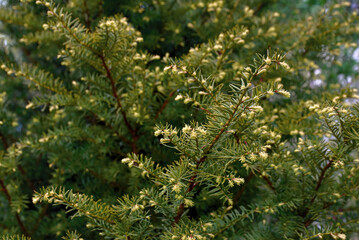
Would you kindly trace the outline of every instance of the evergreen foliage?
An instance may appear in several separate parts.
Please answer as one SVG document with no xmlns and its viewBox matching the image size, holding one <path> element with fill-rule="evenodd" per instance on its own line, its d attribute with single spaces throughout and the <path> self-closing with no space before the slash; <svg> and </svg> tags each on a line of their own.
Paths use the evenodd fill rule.
<svg viewBox="0 0 359 240">
<path fill-rule="evenodd" d="M 0 7 L 1 70 L 0 75 L 0 233 L 3 239 L 167 239 L 189 240 L 212 239 L 357 239 L 359 230 L 359 96 L 356 88 L 359 65 L 351 55 L 358 50 L 358 10 L 354 1 L 216 0 L 179 1 L 175 0 L 79 0 L 57 1 L 7 0 Z"/>
</svg>

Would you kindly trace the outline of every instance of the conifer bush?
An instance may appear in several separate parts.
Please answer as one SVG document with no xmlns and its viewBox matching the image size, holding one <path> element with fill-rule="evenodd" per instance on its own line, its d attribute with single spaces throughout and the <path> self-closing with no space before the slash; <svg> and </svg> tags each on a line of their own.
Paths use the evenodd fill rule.
<svg viewBox="0 0 359 240">
<path fill-rule="evenodd" d="M 358 54 L 358 9 L 356 1 L 216 0 L 69 0 L 65 1 L 31 0 L 9 0 L 0 2 L 1 42 L 0 103 L 0 239 L 167 239 L 180 240 L 235 239 L 251 240 L 270 239 L 358 239 L 359 225 L 359 130 L 358 59 L 351 56 Z"/>
</svg>

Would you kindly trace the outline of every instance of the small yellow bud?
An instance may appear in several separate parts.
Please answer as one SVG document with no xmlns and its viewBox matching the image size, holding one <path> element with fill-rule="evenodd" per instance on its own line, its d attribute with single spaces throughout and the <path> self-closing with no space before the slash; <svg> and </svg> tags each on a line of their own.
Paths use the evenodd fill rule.
<svg viewBox="0 0 359 240">
<path fill-rule="evenodd" d="M 126 164 L 127 163 L 131 162 L 132 160 L 129 158 L 123 158 L 121 161 L 121 162 Z"/>
<path fill-rule="evenodd" d="M 178 94 L 175 99 L 175 101 L 177 101 L 183 99 L 183 96 L 180 94 Z"/>
<path fill-rule="evenodd" d="M 158 129 L 160 130 L 156 130 L 154 133 L 154 134 L 156 137 L 160 135 L 161 133 L 162 135 L 162 130 Z"/>
<path fill-rule="evenodd" d="M 290 66 L 285 62 L 281 62 L 279 63 L 284 69 L 289 70 L 290 68 Z"/>
<path fill-rule="evenodd" d="M 160 143 L 165 144 L 170 142 L 171 140 L 167 138 L 162 138 L 161 140 L 160 138 Z"/>
<path fill-rule="evenodd" d="M 271 64 L 271 60 L 268 56 L 264 61 L 266 62 L 266 64 L 270 65 Z"/>
</svg>

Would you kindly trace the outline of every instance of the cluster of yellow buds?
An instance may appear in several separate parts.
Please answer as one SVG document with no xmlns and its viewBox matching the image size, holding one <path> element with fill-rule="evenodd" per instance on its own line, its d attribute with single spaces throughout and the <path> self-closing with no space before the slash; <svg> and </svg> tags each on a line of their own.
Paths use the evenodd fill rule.
<svg viewBox="0 0 359 240">
<path fill-rule="evenodd" d="M 45 31 L 48 29 L 49 29 L 49 25 L 47 24 L 43 24 L 42 26 Z"/>
<path fill-rule="evenodd" d="M 290 67 L 286 62 L 282 61 L 284 62 L 279 62 L 279 65 L 283 67 L 284 69 L 289 70 L 290 70 Z"/>
<path fill-rule="evenodd" d="M 160 139 L 160 143 L 163 144 L 165 144 L 171 142 L 171 139 L 172 137 L 177 135 L 178 132 L 175 127 L 174 129 L 157 129 L 154 133 L 154 134 L 156 137 L 160 135 L 163 135 L 163 138 Z"/>
<path fill-rule="evenodd" d="M 44 143 L 49 141 L 50 139 L 50 137 L 48 136 L 44 136 L 46 137 L 43 137 L 38 140 L 40 143 Z"/>
<path fill-rule="evenodd" d="M 292 167 L 293 170 L 295 175 L 298 176 L 302 174 L 306 174 L 309 172 L 302 166 L 300 166 L 296 164 L 295 163 Z"/>
<path fill-rule="evenodd" d="M 140 204 L 134 204 L 131 209 L 132 212 L 144 209 L 144 206 Z"/>
<path fill-rule="evenodd" d="M 323 119 L 327 114 L 329 118 L 330 117 L 338 115 L 338 113 L 347 113 L 347 110 L 345 109 L 338 109 L 334 107 L 330 106 L 328 107 L 324 107 L 318 104 L 314 104 L 314 105 L 308 107 L 309 109 L 310 110 L 320 115 L 319 119 L 320 118 Z"/>
<path fill-rule="evenodd" d="M 175 101 L 178 101 L 183 99 L 184 98 L 182 94 L 178 94 L 175 98 Z"/>
<path fill-rule="evenodd" d="M 5 92 L 1 92 L 0 95 L 0 104 L 1 104 L 5 101 L 7 93 Z"/>
<path fill-rule="evenodd" d="M 176 193 L 180 193 L 182 189 L 181 185 L 178 183 L 174 184 L 172 187 L 172 191 Z"/>
<path fill-rule="evenodd" d="M 175 74 L 184 74 L 188 73 L 187 71 L 187 67 L 185 66 L 178 66 L 174 64 L 175 65 L 166 66 L 163 70 L 164 72 L 168 72 L 170 69 L 172 73 Z"/>
<path fill-rule="evenodd" d="M 159 129 L 155 131 L 154 135 L 157 136 L 162 135 L 166 136 L 175 135 L 178 133 L 176 129 L 171 129 L 173 130 L 168 129 L 164 129 L 164 130 Z"/>
<path fill-rule="evenodd" d="M 203 240 L 207 239 L 207 238 L 201 235 L 197 234 L 193 234 L 191 233 L 190 235 L 186 235 L 178 236 L 174 235 L 170 238 L 173 240 Z M 191 232 L 193 232 L 192 230 Z"/>
<path fill-rule="evenodd" d="M 348 1 L 344 1 L 344 2 L 336 4 L 333 5 L 333 9 L 337 8 L 346 7 L 350 7 L 351 5 L 352 4 Z"/>
<path fill-rule="evenodd" d="M 213 46 L 213 50 L 218 51 L 223 49 L 223 45 L 219 43 L 217 43 Z"/>
<path fill-rule="evenodd" d="M 46 192 L 43 196 L 37 195 L 39 196 L 35 196 L 32 198 L 32 202 L 35 204 L 40 201 L 43 200 L 44 200 L 50 203 L 55 202 L 59 202 L 64 199 L 62 194 L 56 194 L 52 189 L 50 192 Z"/>
<path fill-rule="evenodd" d="M 231 43 L 239 44 L 243 44 L 245 42 L 243 38 L 249 33 L 248 29 L 246 29 L 238 33 L 237 32 L 229 33 L 224 34 L 224 33 L 219 34 L 213 46 L 207 48 L 207 52 L 210 52 L 213 50 L 216 51 L 220 51 L 224 49 L 224 46 L 228 44 L 227 41 Z M 221 53 L 217 58 L 222 58 L 222 57 Z M 206 53 L 206 52 L 204 53 L 205 55 Z"/>
<path fill-rule="evenodd" d="M 333 98 L 332 101 L 334 103 L 338 103 L 338 101 L 339 101 L 341 97 L 339 96 L 337 96 Z"/>
<path fill-rule="evenodd" d="M 265 126 L 262 126 L 258 128 L 253 131 L 254 134 L 259 134 L 267 130 L 268 130 L 268 126 L 264 125 Z"/>
<path fill-rule="evenodd" d="M 269 67 L 269 65 L 265 65 L 259 69 L 258 70 L 256 74 L 257 75 L 259 75 L 265 73 Z"/>
<path fill-rule="evenodd" d="M 46 5 L 44 6 L 49 7 L 50 5 L 50 3 L 45 1 L 39 0 L 37 0 L 35 3 L 38 5 Z"/>
<path fill-rule="evenodd" d="M 224 1 L 222 0 L 219 0 L 215 1 L 208 3 L 207 7 L 207 11 L 210 12 L 221 12 L 223 5 Z"/>
<path fill-rule="evenodd" d="M 275 92 L 287 98 L 290 98 L 291 95 L 290 92 L 289 92 L 285 90 L 281 89 L 276 91 Z"/>
<path fill-rule="evenodd" d="M 196 101 L 187 95 L 188 96 L 183 96 L 182 94 L 178 94 L 175 98 L 175 102 L 176 101 L 184 100 L 183 101 L 184 104 L 188 104 L 192 102 L 194 103 L 191 103 L 195 106 L 199 106 L 200 105 L 199 102 Z M 208 94 L 206 92 L 202 91 L 199 92 L 200 95 L 203 95 Z"/>
<path fill-rule="evenodd" d="M 99 27 L 102 28 L 106 28 L 117 31 L 118 29 L 118 22 L 117 22 L 113 19 L 108 19 L 105 21 L 100 22 Z"/>
<path fill-rule="evenodd" d="M 248 6 L 245 6 L 244 9 L 244 13 L 245 17 L 249 17 L 253 16 L 254 12 L 255 11 Z"/>
<path fill-rule="evenodd" d="M 258 113 L 263 112 L 263 107 L 255 105 L 256 106 L 250 106 L 249 109 L 254 112 Z"/>
<path fill-rule="evenodd" d="M 9 75 L 15 74 L 17 76 L 21 76 L 22 74 L 21 72 L 17 72 L 13 70 L 13 69 L 9 67 L 4 64 L 3 63 L 0 67 L 2 70 L 3 70 Z"/>
<path fill-rule="evenodd" d="M 262 136 L 265 136 L 269 138 L 266 142 L 266 144 L 273 144 L 277 141 L 281 139 L 282 135 L 273 131 L 263 131 L 262 134 Z"/>
<path fill-rule="evenodd" d="M 182 132 L 183 134 L 191 139 L 196 139 L 201 136 L 203 137 L 204 136 L 208 133 L 207 132 L 204 127 L 201 126 L 192 128 L 192 127 L 186 124 L 182 129 Z"/>
<path fill-rule="evenodd" d="M 343 168 L 344 166 L 344 162 L 340 160 L 338 160 L 334 162 L 333 165 L 335 168 L 340 169 L 338 168 Z"/>
<path fill-rule="evenodd" d="M 242 178 L 240 178 L 236 177 L 238 178 L 234 178 L 230 179 L 237 185 L 240 185 L 244 183 L 246 181 Z"/>
<path fill-rule="evenodd" d="M 266 37 L 276 37 L 277 35 L 277 31 L 275 27 L 273 26 L 272 26 L 268 28 L 265 34 Z"/>
<path fill-rule="evenodd" d="M 184 201 L 185 207 L 190 207 L 194 206 L 194 204 L 193 200 L 185 198 Z"/>
<path fill-rule="evenodd" d="M 253 162 L 255 162 L 258 158 L 258 156 L 256 154 L 252 152 L 253 153 L 249 154 L 249 159 Z"/>
<path fill-rule="evenodd" d="M 249 78 L 249 77 L 252 73 L 252 69 L 249 67 L 245 67 L 241 73 L 245 78 Z"/>
<path fill-rule="evenodd" d="M 147 59 L 147 55 L 145 54 L 136 53 L 133 57 L 134 60 L 143 60 Z"/>
<path fill-rule="evenodd" d="M 259 155 L 261 159 L 266 160 L 268 157 L 268 153 L 267 153 L 263 151 L 264 152 L 259 152 Z"/>
<path fill-rule="evenodd" d="M 293 151 L 296 152 L 301 152 L 305 146 L 306 144 L 303 138 L 298 138 L 297 148 Z M 311 149 L 317 147 L 317 145 L 309 145 L 307 149 Z"/>
<path fill-rule="evenodd" d="M 193 99 L 187 96 L 184 100 L 183 102 L 186 104 L 187 104 L 193 101 Z"/>
<path fill-rule="evenodd" d="M 304 135 L 306 134 L 302 131 L 300 131 L 296 129 L 291 131 L 290 130 L 290 135 L 298 135 L 298 134 L 303 136 Z"/>
<path fill-rule="evenodd" d="M 131 167 L 132 167 L 134 163 L 133 164 L 134 160 L 131 160 L 133 159 L 126 157 L 128 158 L 123 158 L 121 161 L 122 163 L 127 164 Z"/>
</svg>

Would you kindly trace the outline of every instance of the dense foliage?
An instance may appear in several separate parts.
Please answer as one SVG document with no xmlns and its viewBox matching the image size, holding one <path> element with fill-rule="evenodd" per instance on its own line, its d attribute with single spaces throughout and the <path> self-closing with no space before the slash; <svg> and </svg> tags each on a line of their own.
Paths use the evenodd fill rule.
<svg viewBox="0 0 359 240">
<path fill-rule="evenodd" d="M 0 93 L 0 231 L 3 239 L 225 239 L 355 239 L 359 230 L 359 110 L 357 84 L 359 64 L 352 56 L 357 51 L 358 29 L 357 5 L 354 1 L 220 0 L 73 0 L 49 2 L 45 0 L 2 1 L 0 9 L 1 52 Z"/>
</svg>

